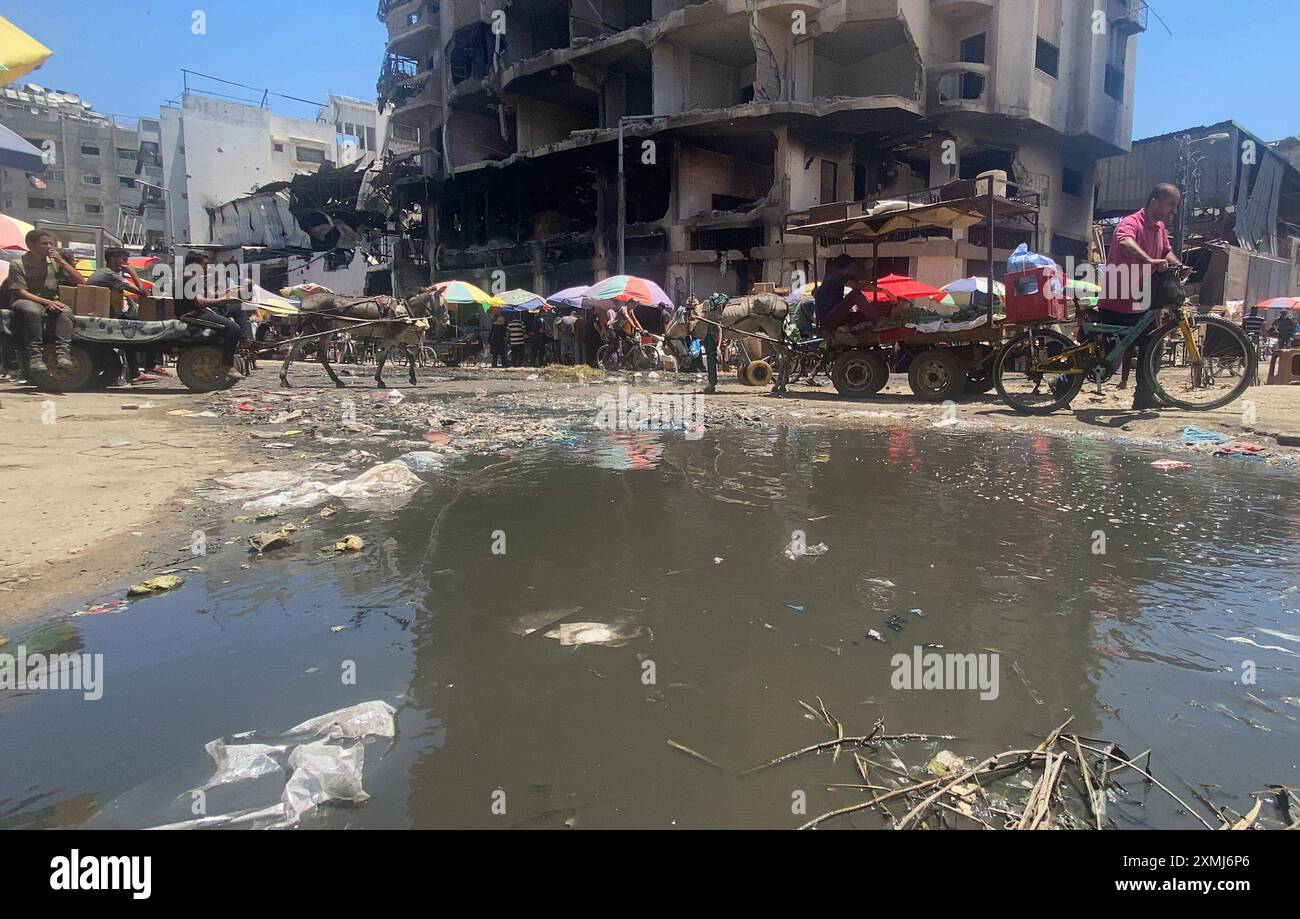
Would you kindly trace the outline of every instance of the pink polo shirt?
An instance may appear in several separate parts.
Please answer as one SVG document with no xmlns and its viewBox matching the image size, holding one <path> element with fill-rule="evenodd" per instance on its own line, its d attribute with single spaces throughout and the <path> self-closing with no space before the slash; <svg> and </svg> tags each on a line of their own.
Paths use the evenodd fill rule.
<svg viewBox="0 0 1300 919">
<path fill-rule="evenodd" d="M 1103 290 L 1098 304 L 1099 308 L 1120 312 L 1137 313 L 1143 312 L 1149 307 L 1144 301 L 1143 292 L 1149 281 L 1151 269 L 1143 270 L 1144 262 L 1120 244 L 1127 239 L 1133 239 L 1140 248 L 1153 259 L 1165 258 L 1172 250 L 1164 222 L 1149 220 L 1144 209 L 1122 219 L 1117 227 L 1106 258 L 1106 273 L 1103 279 Z"/>
</svg>

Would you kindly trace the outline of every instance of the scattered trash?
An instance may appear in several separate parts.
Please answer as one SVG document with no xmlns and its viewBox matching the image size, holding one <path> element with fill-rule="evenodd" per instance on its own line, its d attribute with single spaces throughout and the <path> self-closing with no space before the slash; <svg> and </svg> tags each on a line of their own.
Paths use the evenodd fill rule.
<svg viewBox="0 0 1300 919">
<path fill-rule="evenodd" d="M 909 613 L 913 614 L 919 617 L 925 617 L 924 611 L 920 608 L 909 608 Z"/>
<path fill-rule="evenodd" d="M 1212 431 L 1193 425 L 1185 427 L 1179 441 L 1184 447 L 1202 443 L 1222 444 L 1232 439 L 1228 435 Z"/>
<path fill-rule="evenodd" d="M 10 639 L 4 636 L 0 635 L 0 648 L 10 643 Z"/>
<path fill-rule="evenodd" d="M 544 637 L 555 639 L 565 646 L 592 645 L 615 648 L 621 647 L 638 638 L 648 634 L 648 630 L 643 626 L 638 626 L 592 622 L 578 622 L 576 623 L 564 623 L 545 633 Z"/>
<path fill-rule="evenodd" d="M 933 776 L 941 777 L 964 770 L 966 763 L 962 758 L 947 750 L 941 750 L 926 764 L 926 771 Z"/>
<path fill-rule="evenodd" d="M 330 631 L 333 635 L 344 631 L 346 627 L 342 625 L 334 625 L 336 626 L 331 626 Z"/>
<path fill-rule="evenodd" d="M 1164 458 L 1152 461 L 1151 466 L 1161 470 L 1171 470 L 1191 468 L 1191 464 L 1186 462 L 1167 458 Z"/>
<path fill-rule="evenodd" d="M 414 451 L 398 457 L 395 461 L 407 466 L 412 472 L 435 472 L 440 470 L 445 466 L 446 460 L 445 455 L 431 451 Z"/>
<path fill-rule="evenodd" d="M 237 410 L 244 412 L 251 412 L 255 410 L 255 406 L 250 402 L 245 401 L 237 404 L 236 406 Z"/>
<path fill-rule="evenodd" d="M 407 497 L 423 486 L 424 482 L 402 463 L 391 462 L 377 465 L 353 479 L 332 485 L 325 489 L 328 494 L 350 504 L 391 503 Z"/>
<path fill-rule="evenodd" d="M 883 635 L 874 629 L 869 629 L 867 632 L 865 637 L 874 641 L 883 642 L 884 640 Z"/>
<path fill-rule="evenodd" d="M 392 404 L 400 403 L 405 397 L 403 393 L 395 389 L 382 393 L 375 393 L 374 398 L 378 401 L 383 401 Z"/>
<path fill-rule="evenodd" d="M 287 412 L 282 412 L 270 419 L 269 423 L 274 424 L 283 424 L 301 418 L 304 414 L 302 410 L 294 410 Z"/>
<path fill-rule="evenodd" d="M 325 506 L 319 513 L 319 517 L 323 518 L 327 518 L 337 513 L 338 509 L 332 506 Z"/>
<path fill-rule="evenodd" d="M 1268 456 L 1270 451 L 1262 445 L 1243 441 L 1238 441 L 1226 444 L 1215 451 L 1214 456 L 1232 456 L 1238 458 L 1254 460 L 1261 460 Z"/>
<path fill-rule="evenodd" d="M 806 609 L 806 605 L 802 604 L 787 604 L 788 607 L 797 612 L 804 612 Z"/>
<path fill-rule="evenodd" d="M 284 789 L 283 806 L 287 818 L 296 821 L 305 813 L 327 802 L 340 801 L 356 804 L 364 803 L 370 796 L 362 787 L 364 748 L 360 743 L 344 748 L 324 740 L 299 746 L 290 754 L 289 763 L 294 771 Z"/>
<path fill-rule="evenodd" d="M 274 746 L 256 743 L 229 745 L 222 739 L 218 738 L 207 743 L 204 748 L 216 765 L 216 773 L 199 790 L 204 790 L 223 785 L 254 779 L 264 775 L 282 773 L 284 768 L 272 757 L 284 754 L 288 748 L 284 746 Z"/>
<path fill-rule="evenodd" d="M 286 524 L 275 531 L 259 533 L 248 537 L 247 542 L 252 551 L 260 554 L 272 549 L 290 546 L 292 542 L 289 537 L 293 533 L 298 531 L 297 527 L 292 524 Z"/>
<path fill-rule="evenodd" d="M 371 736 L 392 738 L 396 736 L 395 709 L 383 700 L 373 700 L 338 710 L 304 721 L 285 732 L 286 736 L 303 735 L 354 738 L 361 738 Z"/>
<path fill-rule="evenodd" d="M 151 401 L 138 404 L 130 403 L 121 405 L 120 408 L 127 411 L 133 411 L 154 408 L 154 404 Z"/>
<path fill-rule="evenodd" d="M 121 599 L 93 605 L 85 609 L 73 613 L 73 617 L 91 616 L 117 612 L 127 607 L 127 602 Z M 5 642 L 0 641 L 0 646 Z"/>
<path fill-rule="evenodd" d="M 131 585 L 128 590 L 128 596 L 132 597 L 139 596 L 146 596 L 168 591 L 180 587 L 183 583 L 183 579 L 174 575 L 162 575 L 137 584 Z"/>
<path fill-rule="evenodd" d="M 714 557 L 713 561 L 715 565 L 720 564 L 725 560 L 721 557 Z"/>
<path fill-rule="evenodd" d="M 820 543 L 814 546 L 809 546 L 801 547 L 791 543 L 786 549 L 784 553 L 786 557 L 792 560 L 796 560 L 801 557 L 818 557 L 825 554 L 828 550 L 828 546 L 824 543 Z"/>
<path fill-rule="evenodd" d="M 423 435 L 425 441 L 435 445 L 445 445 L 449 444 L 452 437 L 444 432 L 430 430 Z"/>
<path fill-rule="evenodd" d="M 520 637 L 524 637 L 540 630 L 544 629 L 569 616 L 580 612 L 583 608 L 579 606 L 556 608 L 529 613 L 514 619 L 508 627 L 508 631 Z"/>
<path fill-rule="evenodd" d="M 931 427 L 940 428 L 946 428 L 959 424 L 959 419 L 955 417 L 942 419 L 934 423 Z"/>
<path fill-rule="evenodd" d="M 334 544 L 333 549 L 338 552 L 358 552 L 364 549 L 365 545 L 364 541 L 361 537 L 350 534 Z"/>
<path fill-rule="evenodd" d="M 868 578 L 865 582 L 882 587 L 889 588 L 895 588 L 897 585 L 889 579 L 881 578 Z"/>
</svg>

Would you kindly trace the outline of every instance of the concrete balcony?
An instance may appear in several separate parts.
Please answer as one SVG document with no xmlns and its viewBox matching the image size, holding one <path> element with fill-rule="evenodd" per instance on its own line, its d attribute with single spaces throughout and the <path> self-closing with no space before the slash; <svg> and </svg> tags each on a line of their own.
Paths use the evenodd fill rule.
<svg viewBox="0 0 1300 919">
<path fill-rule="evenodd" d="M 928 77 L 928 106 L 932 113 L 959 111 L 986 113 L 990 112 L 989 65 L 964 62 L 953 62 L 929 68 Z"/>
<path fill-rule="evenodd" d="M 1111 27 L 1122 35 L 1129 36 L 1147 31 L 1148 15 L 1148 6 L 1145 0 L 1111 0 L 1109 7 Z"/>
<path fill-rule="evenodd" d="M 942 19 L 953 21 L 963 19 L 974 14 L 994 11 L 996 0 L 931 0 L 931 10 L 932 14 Z"/>
</svg>

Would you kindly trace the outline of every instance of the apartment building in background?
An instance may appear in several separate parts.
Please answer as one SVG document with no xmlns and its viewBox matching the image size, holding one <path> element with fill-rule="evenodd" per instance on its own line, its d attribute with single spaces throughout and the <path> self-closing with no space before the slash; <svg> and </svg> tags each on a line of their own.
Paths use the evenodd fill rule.
<svg viewBox="0 0 1300 919">
<path fill-rule="evenodd" d="M 625 270 L 659 281 L 673 297 L 715 290 L 738 294 L 759 280 L 787 284 L 794 269 L 811 270 L 812 242 L 782 234 L 783 215 L 821 204 L 887 196 L 1001 169 L 1016 186 L 1042 195 L 1039 248 L 1059 259 L 1089 254 L 1096 160 L 1130 149 L 1137 37 L 1147 26 L 1142 0 L 703 0 L 521 0 L 508 4 L 475 0 L 381 0 L 377 11 L 389 31 L 378 83 L 379 106 L 387 116 L 384 180 L 396 214 L 423 213 L 413 229 L 426 239 L 395 249 L 394 277 L 405 285 L 455 277 L 482 283 L 505 274 L 506 286 L 549 291 L 614 273 L 618 260 L 618 139 L 621 120 L 626 137 Z M 882 267 L 938 283 L 982 270 L 988 231 L 936 231 L 881 247 Z M 1031 235 L 1021 226 L 998 226 L 993 233 L 998 261 Z"/>
<path fill-rule="evenodd" d="M 31 174 L 12 168 L 0 168 L 0 212 L 35 225 L 40 221 L 65 226 L 101 228 L 130 246 L 142 246 L 149 241 L 161 242 L 163 218 L 162 208 L 142 208 L 142 189 L 137 183 L 137 169 L 142 153 L 142 141 L 157 129 L 154 121 L 97 112 L 91 102 L 73 93 L 48 89 L 32 82 L 0 88 L 0 122 L 46 153 L 49 161 L 43 172 Z"/>
</svg>

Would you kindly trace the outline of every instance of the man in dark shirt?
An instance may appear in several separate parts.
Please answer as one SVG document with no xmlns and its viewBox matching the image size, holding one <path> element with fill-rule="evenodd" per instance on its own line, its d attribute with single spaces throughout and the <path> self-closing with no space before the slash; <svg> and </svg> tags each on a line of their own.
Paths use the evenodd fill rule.
<svg viewBox="0 0 1300 919">
<path fill-rule="evenodd" d="M 241 339 L 251 337 L 237 292 L 233 289 L 226 292 L 226 297 L 207 297 L 207 274 L 210 259 L 200 252 L 192 252 L 185 255 L 183 276 L 176 298 L 176 317 L 190 316 L 212 326 L 220 326 L 223 333 L 222 353 L 223 371 L 232 381 L 243 378 L 234 368 L 234 357 Z"/>
<path fill-rule="evenodd" d="M 1291 317 L 1290 313 L 1284 313 L 1273 323 L 1273 331 L 1278 337 L 1278 349 L 1292 348 L 1297 326 L 1295 319 Z"/>
<path fill-rule="evenodd" d="M 862 290 L 857 288 L 857 265 L 848 254 L 843 253 L 829 262 L 826 273 L 814 295 L 814 308 L 818 330 L 825 336 L 830 336 L 837 329 L 853 320 L 875 319 L 887 315 L 890 308 L 887 302 L 874 303 Z"/>
<path fill-rule="evenodd" d="M 75 286 L 84 283 L 84 278 L 59 252 L 53 236 L 46 231 L 37 229 L 28 232 L 24 239 L 29 251 L 10 264 L 9 274 L 4 283 L 3 303 L 14 311 L 18 326 L 22 329 L 27 356 L 28 372 L 47 372 L 44 356 L 45 328 L 47 320 L 52 324 L 57 368 L 64 371 L 72 371 L 71 344 L 73 323 L 71 309 L 60 302 L 58 288 L 61 283 Z"/>
<path fill-rule="evenodd" d="M 104 265 L 93 272 L 87 284 L 91 286 L 105 287 L 113 291 L 111 309 L 114 318 L 132 320 L 139 319 L 139 306 L 127 300 L 124 295 L 128 293 L 140 297 L 149 296 L 144 284 L 129 264 L 129 254 L 125 249 L 111 248 L 104 251 Z M 151 378 L 141 378 L 136 348 L 123 348 L 123 352 L 128 370 L 127 382 L 150 382 Z M 151 366 L 156 362 L 151 352 L 145 351 L 146 366 Z M 123 277 L 125 272 L 131 280 Z"/>
</svg>

